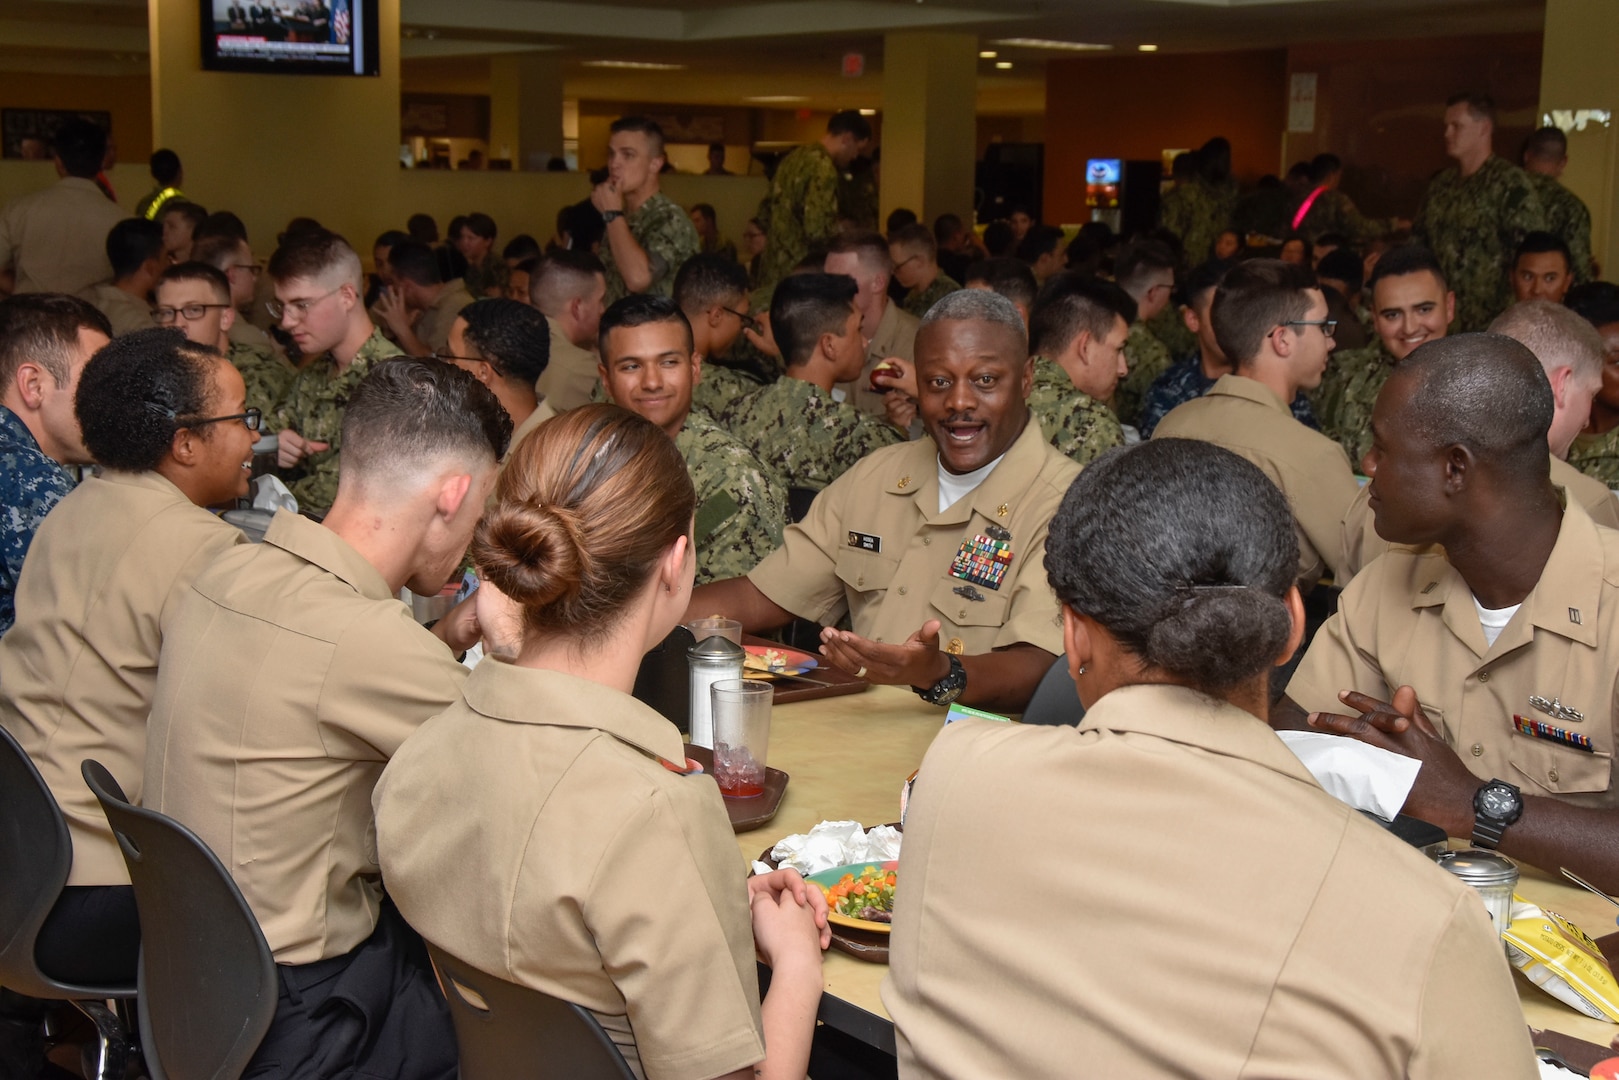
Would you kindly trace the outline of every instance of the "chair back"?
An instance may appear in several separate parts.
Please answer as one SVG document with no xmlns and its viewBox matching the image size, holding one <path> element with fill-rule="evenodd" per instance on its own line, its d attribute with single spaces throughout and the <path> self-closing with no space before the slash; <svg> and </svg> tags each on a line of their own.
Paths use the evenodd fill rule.
<svg viewBox="0 0 1619 1080">
<path fill-rule="evenodd" d="M 141 1040 L 152 1080 L 205 1078 L 235 1080 L 247 1065 L 269 1027 L 277 1005 L 278 979 L 273 958 L 255 916 L 221 862 L 193 832 L 162 813 L 130 805 L 113 776 L 99 763 L 88 759 L 80 767 L 83 777 L 104 809 L 129 870 L 142 930 L 139 982 Z"/>
<path fill-rule="evenodd" d="M 1077 695 L 1077 688 L 1069 672 L 1067 659 L 1064 653 L 1058 656 L 1035 690 L 1021 718 L 1023 723 L 1049 726 L 1068 725 L 1077 726 L 1085 714 L 1085 709 Z"/>
<path fill-rule="evenodd" d="M 631 1080 L 634 1076 L 617 1048 L 590 1011 L 542 992 L 505 981 L 465 964 L 428 942 L 428 950 L 449 1004 L 458 1043 L 460 1080 Z"/>
<path fill-rule="evenodd" d="M 790 523 L 802 522 L 807 515 L 815 498 L 820 492 L 816 489 L 797 487 L 789 487 L 787 491 L 787 501 L 788 519 Z"/>
<path fill-rule="evenodd" d="M 643 657 L 632 693 L 634 697 L 671 721 L 683 733 L 689 731 L 690 704 L 690 670 L 687 650 L 696 642 L 693 634 L 684 625 L 677 625 L 666 638 Z"/>
<path fill-rule="evenodd" d="M 134 997 L 134 987 L 83 986 L 59 982 L 40 970 L 35 957 L 37 937 L 69 878 L 73 850 L 66 820 L 48 786 L 26 752 L 9 732 L 0 726 L 0 985 L 26 996 L 55 1000 L 125 998 Z"/>
</svg>

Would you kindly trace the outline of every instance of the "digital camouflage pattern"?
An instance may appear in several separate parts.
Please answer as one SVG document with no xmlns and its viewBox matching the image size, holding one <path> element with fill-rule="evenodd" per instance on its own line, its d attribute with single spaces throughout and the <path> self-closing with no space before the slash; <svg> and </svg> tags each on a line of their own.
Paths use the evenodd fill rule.
<svg viewBox="0 0 1619 1080">
<path fill-rule="evenodd" d="M 1528 176 L 1542 203 L 1547 231 L 1561 238 L 1569 246 L 1574 282 L 1578 284 L 1592 280 L 1591 219 L 1589 210 L 1580 198 L 1552 177 L 1530 172 Z"/>
<path fill-rule="evenodd" d="M 920 290 L 913 289 L 907 294 L 902 305 L 903 310 L 920 319 L 943 297 L 961 289 L 961 285 L 941 271 L 930 286 Z"/>
<path fill-rule="evenodd" d="M 1075 386 L 1065 371 L 1054 361 L 1039 355 L 1033 357 L 1034 367 L 1033 385 L 1028 401 L 1029 408 L 1051 445 L 1082 466 L 1105 451 L 1124 444 L 1124 437 L 1118 419 L 1108 407 Z"/>
<path fill-rule="evenodd" d="M 15 621 L 14 599 L 17 583 L 25 557 L 36 531 L 50 509 L 73 489 L 73 481 L 61 466 L 42 452 L 32 434 L 18 416 L 0 404 L 0 636 L 9 630 Z"/>
<path fill-rule="evenodd" d="M 1352 378 L 1371 368 L 1394 363 L 1374 333 L 1369 344 L 1359 348 L 1337 348 L 1330 353 L 1327 367 L 1319 385 L 1306 393 L 1316 414 L 1320 419 L 1323 431 L 1330 432 L 1334 428 L 1336 412 L 1345 386 Z"/>
<path fill-rule="evenodd" d="M 1114 399 L 1114 409 L 1121 423 L 1139 428 L 1142 411 L 1147 393 L 1154 381 L 1173 364 L 1171 352 L 1144 324 L 1138 321 L 1130 326 L 1125 348 L 1129 373 L 1119 382 Z"/>
<path fill-rule="evenodd" d="M 1513 302 L 1508 271 L 1517 245 L 1527 233 L 1547 227 L 1542 203 L 1526 171 L 1494 155 L 1471 176 L 1463 179 L 1454 165 L 1431 180 L 1414 222 L 1413 235 L 1433 251 L 1456 298 L 1456 318 L 1452 332 L 1484 331 L 1493 318 Z"/>
<path fill-rule="evenodd" d="M 1619 427 L 1606 433 L 1579 436 L 1572 445 L 1567 460 L 1568 464 L 1585 474 L 1603 482 L 1610 488 L 1619 488 Z"/>
<path fill-rule="evenodd" d="M 760 213 L 765 219 L 767 239 L 759 273 L 759 287 L 770 289 L 816 246 L 828 243 L 838 232 L 840 174 L 830 155 L 819 142 L 794 149 L 779 164 Z"/>
<path fill-rule="evenodd" d="M 484 298 L 490 295 L 490 290 L 494 290 L 494 295 L 501 296 L 510 280 L 510 269 L 503 259 L 499 257 L 492 250 L 482 264 L 477 266 L 469 265 L 462 278 L 468 292 L 476 299 Z"/>
<path fill-rule="evenodd" d="M 625 219 L 634 238 L 648 256 L 652 278 L 651 284 L 644 292 L 648 295 L 671 296 L 674 279 L 681 265 L 698 252 L 701 241 L 686 212 L 660 191 L 649 197 L 634 213 L 626 212 Z M 609 240 L 604 236 L 598 253 L 605 268 L 607 289 L 604 303 L 610 304 L 630 293 L 613 257 Z"/>
<path fill-rule="evenodd" d="M 839 175 L 839 217 L 852 228 L 858 230 L 878 230 L 879 224 L 880 200 L 876 176 L 873 169 L 857 161 L 850 170 Z"/>
<path fill-rule="evenodd" d="M 1371 447 L 1371 416 L 1378 394 L 1394 369 L 1395 362 L 1380 342 L 1360 350 L 1353 350 L 1344 359 L 1342 382 L 1333 400 L 1324 400 L 1321 417 L 1324 432 L 1343 447 L 1355 471 L 1360 472 L 1360 462 Z M 1339 357 L 1334 353 L 1334 363 Z"/>
<path fill-rule="evenodd" d="M 719 417 L 740 399 L 760 389 L 764 384 L 746 373 L 731 367 L 717 363 L 704 362 L 701 367 L 701 380 L 694 386 L 692 398 L 694 407 L 703 409 L 712 416 Z"/>
<path fill-rule="evenodd" d="M 242 376 L 245 384 L 247 408 L 259 410 L 266 419 L 266 424 L 279 405 L 299 370 L 288 360 L 266 347 L 239 342 L 231 342 L 227 358 Z"/>
<path fill-rule="evenodd" d="M 674 442 L 685 460 L 696 493 L 695 534 L 697 584 L 745 575 L 781 543 L 786 521 L 786 497 L 773 471 L 761 466 L 748 449 L 726 431 L 705 411 L 693 408 Z"/>
<path fill-rule="evenodd" d="M 270 418 L 266 429 L 273 432 L 291 429 L 306 439 L 329 443 L 329 449 L 311 455 L 294 470 L 288 485 L 301 510 L 324 514 L 331 506 L 337 492 L 342 413 L 350 395 L 375 362 L 404 354 L 375 328 L 347 368 L 339 372 L 336 361 L 328 354 L 318 357 L 297 372 L 280 404 Z"/>
<path fill-rule="evenodd" d="M 1229 227 L 1238 198 L 1238 189 L 1234 181 L 1212 186 L 1198 178 L 1177 184 L 1161 201 L 1160 223 L 1181 238 L 1187 266 L 1196 266 L 1211 257 L 1214 242 L 1220 233 Z"/>
<path fill-rule="evenodd" d="M 776 470 L 785 488 L 823 489 L 869 452 L 904 441 L 904 434 L 887 422 L 837 400 L 819 387 L 791 375 L 735 401 L 719 418 L 732 434 L 751 450 L 760 463 Z"/>
<path fill-rule="evenodd" d="M 1146 323 L 1147 328 L 1169 351 L 1172 357 L 1183 357 L 1198 348 L 1198 341 L 1194 333 L 1186 327 L 1180 305 L 1172 302 Z"/>
<path fill-rule="evenodd" d="M 1368 218 L 1361 214 L 1350 197 L 1336 189 L 1327 189 L 1317 196 L 1296 231 L 1313 244 L 1320 236 L 1332 233 L 1343 235 L 1353 243 L 1364 243 L 1375 239 L 1390 230 L 1391 222 L 1385 220 Z"/>
</svg>

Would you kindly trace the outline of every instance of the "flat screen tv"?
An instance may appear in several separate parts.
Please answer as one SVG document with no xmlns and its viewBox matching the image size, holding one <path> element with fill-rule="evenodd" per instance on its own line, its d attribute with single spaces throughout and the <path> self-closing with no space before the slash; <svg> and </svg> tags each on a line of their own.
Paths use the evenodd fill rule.
<svg viewBox="0 0 1619 1080">
<path fill-rule="evenodd" d="M 378 24 L 378 0 L 201 0 L 202 66 L 205 70 L 277 74 L 373 76 L 379 75 Z"/>
</svg>

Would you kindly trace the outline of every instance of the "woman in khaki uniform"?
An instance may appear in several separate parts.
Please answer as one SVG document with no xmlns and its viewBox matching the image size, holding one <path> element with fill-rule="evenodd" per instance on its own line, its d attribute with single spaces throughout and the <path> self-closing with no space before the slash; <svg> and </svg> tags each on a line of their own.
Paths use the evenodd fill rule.
<svg viewBox="0 0 1619 1080">
<path fill-rule="evenodd" d="M 947 727 L 927 753 L 909 806 L 884 1000 L 896 1024 L 901 1078 L 1012 1076 L 1182 1077 L 1533 1078 L 1537 1071 L 1504 951 L 1476 894 L 1350 807 L 1329 797 L 1266 724 L 1269 668 L 1293 655 L 1304 623 L 1295 577 L 1297 546 L 1287 501 L 1253 464 L 1202 442 L 1157 439 L 1098 458 L 1071 486 L 1050 528 L 1045 567 L 1062 607 L 1065 653 L 1087 713 L 1077 729 L 963 721 Z"/>
<path fill-rule="evenodd" d="M 804 1076 L 820 991 L 825 902 L 789 870 L 743 882 L 745 871 L 716 786 L 705 776 L 689 773 L 681 739 L 674 725 L 630 696 L 640 661 L 681 620 L 695 575 L 690 536 L 695 498 L 682 456 L 657 426 L 612 405 L 586 405 L 545 424 L 513 450 L 472 548 L 485 582 L 479 615 L 487 627 L 517 609 L 522 621 L 515 660 L 486 659 L 467 680 L 462 700 L 412 734 L 385 770 L 374 794 L 382 875 L 403 916 L 430 942 L 480 970 L 592 1009 L 638 1075 L 660 1080 L 755 1076 Z M 772 986 L 760 1012 L 755 949 L 773 966 Z"/>
</svg>

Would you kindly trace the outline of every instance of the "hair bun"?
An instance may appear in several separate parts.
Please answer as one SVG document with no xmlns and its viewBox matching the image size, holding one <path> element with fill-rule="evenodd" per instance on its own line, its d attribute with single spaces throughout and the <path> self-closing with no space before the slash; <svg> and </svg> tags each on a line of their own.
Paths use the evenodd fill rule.
<svg viewBox="0 0 1619 1080">
<path fill-rule="evenodd" d="M 1190 593 L 1177 601 L 1179 608 L 1153 624 L 1147 638 L 1146 660 L 1154 665 L 1183 678 L 1211 693 L 1238 685 L 1272 665 L 1291 633 L 1291 621 L 1285 602 L 1256 588 L 1236 588 Z"/>
<path fill-rule="evenodd" d="M 498 503 L 488 511 L 475 536 L 473 554 L 480 573 L 522 608 L 539 609 L 575 598 L 590 570 L 590 558 L 585 548 L 578 515 L 571 509 L 527 501 Z"/>
</svg>

